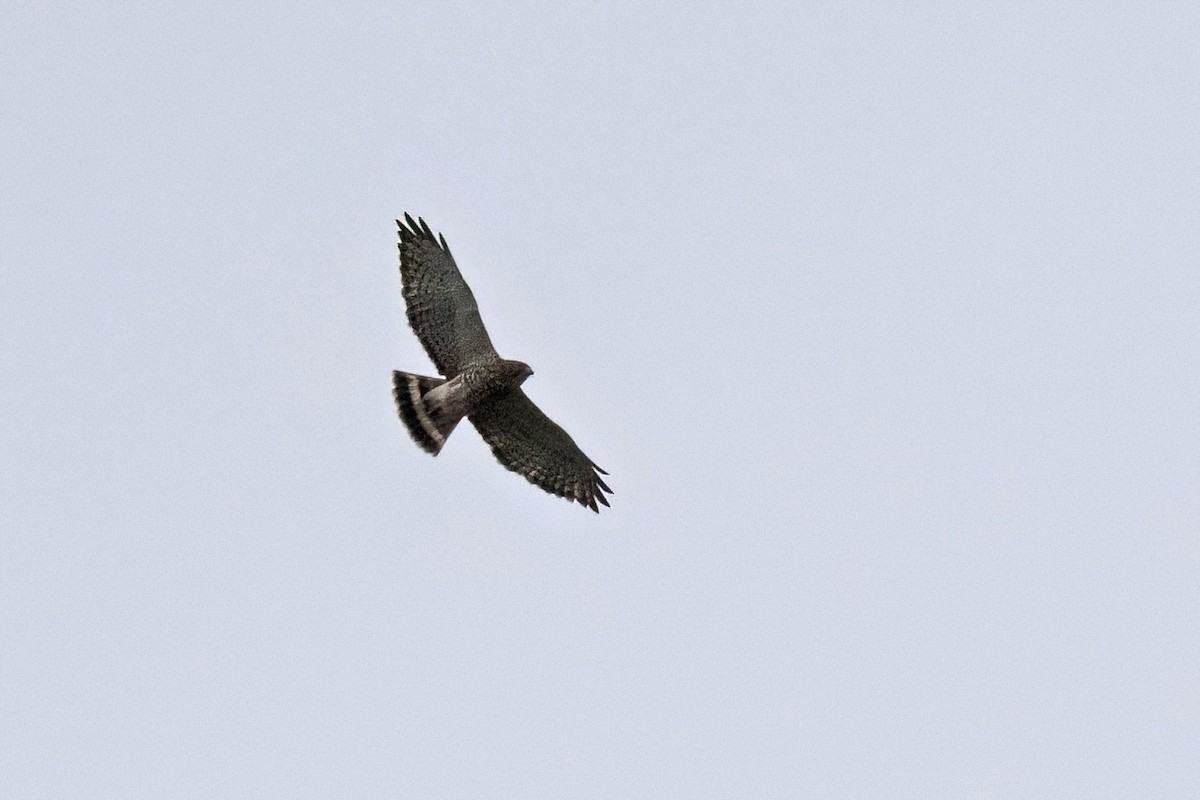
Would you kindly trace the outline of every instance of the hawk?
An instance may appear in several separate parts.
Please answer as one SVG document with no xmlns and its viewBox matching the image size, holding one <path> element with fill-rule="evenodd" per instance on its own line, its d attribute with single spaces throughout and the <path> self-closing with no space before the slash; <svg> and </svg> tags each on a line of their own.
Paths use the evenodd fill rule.
<svg viewBox="0 0 1200 800">
<path fill-rule="evenodd" d="M 471 291 L 459 271 L 444 237 L 435 235 L 424 220 L 406 215 L 404 223 L 397 219 L 402 287 L 408 321 L 442 378 L 422 376 L 401 371 L 393 371 L 393 394 L 400 418 L 416 444 L 435 457 L 463 416 L 467 417 L 488 444 L 500 464 L 548 492 L 598 511 L 598 503 L 610 506 L 603 492 L 612 493 L 599 474 L 608 474 L 585 455 L 566 432 L 546 416 L 520 388 L 533 371 L 526 363 L 501 358 L 490 341 Z"/>
</svg>

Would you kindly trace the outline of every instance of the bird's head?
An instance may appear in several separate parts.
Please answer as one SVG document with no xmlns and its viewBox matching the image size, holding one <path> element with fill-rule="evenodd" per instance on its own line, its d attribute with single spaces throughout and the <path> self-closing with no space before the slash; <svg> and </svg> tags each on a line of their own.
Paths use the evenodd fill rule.
<svg viewBox="0 0 1200 800">
<path fill-rule="evenodd" d="M 519 385 L 525 381 L 529 376 L 533 375 L 533 371 L 529 365 L 519 361 L 512 361 L 510 360 L 505 362 L 505 372 L 514 380 L 515 385 Z"/>
</svg>

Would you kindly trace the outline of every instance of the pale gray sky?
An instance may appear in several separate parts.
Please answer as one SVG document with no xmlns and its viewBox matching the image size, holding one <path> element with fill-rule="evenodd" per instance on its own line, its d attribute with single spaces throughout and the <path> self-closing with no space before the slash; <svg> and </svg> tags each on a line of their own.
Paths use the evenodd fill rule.
<svg viewBox="0 0 1200 800">
<path fill-rule="evenodd" d="M 16 798 L 1176 798 L 1200 796 L 1200 10 L 1189 4 L 655 4 L 29 4 L 0 11 L 0 365 L 0 796 Z M 542 493 L 498 466 L 474 431 L 463 426 L 434 460 L 409 441 L 391 407 L 390 370 L 432 371 L 402 315 L 392 219 L 408 210 L 447 236 L 501 352 L 535 367 L 526 391 L 612 474 L 613 509 L 597 516 Z"/>
</svg>

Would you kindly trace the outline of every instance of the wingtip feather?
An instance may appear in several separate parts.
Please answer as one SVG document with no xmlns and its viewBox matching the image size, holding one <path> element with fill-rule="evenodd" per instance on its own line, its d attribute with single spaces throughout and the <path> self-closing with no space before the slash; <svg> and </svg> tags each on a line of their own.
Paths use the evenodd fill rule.
<svg viewBox="0 0 1200 800">
<path fill-rule="evenodd" d="M 424 219 L 419 217 L 418 220 L 421 230 L 429 241 L 436 242 L 436 237 Z"/>
</svg>

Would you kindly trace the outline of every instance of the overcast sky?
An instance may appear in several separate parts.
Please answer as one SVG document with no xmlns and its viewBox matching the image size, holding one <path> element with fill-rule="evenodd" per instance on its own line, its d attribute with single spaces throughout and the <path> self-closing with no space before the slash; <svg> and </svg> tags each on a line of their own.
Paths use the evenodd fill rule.
<svg viewBox="0 0 1200 800">
<path fill-rule="evenodd" d="M 0 25 L 0 797 L 13 798 L 1177 798 L 1200 796 L 1200 13 L 1191 3 L 663 4 L 219 4 L 7 3 Z M 533 365 L 526 392 L 611 474 L 613 508 L 597 515 L 543 493 L 501 467 L 465 424 L 434 460 L 410 442 L 392 408 L 390 370 L 434 371 L 403 318 L 393 219 L 407 210 L 447 236 L 500 353 Z"/>
</svg>

